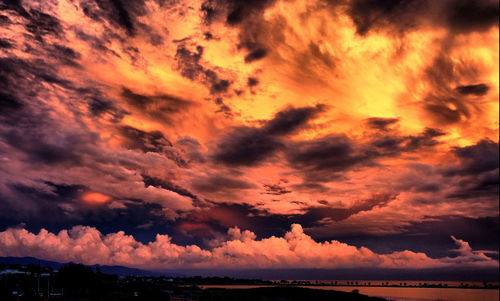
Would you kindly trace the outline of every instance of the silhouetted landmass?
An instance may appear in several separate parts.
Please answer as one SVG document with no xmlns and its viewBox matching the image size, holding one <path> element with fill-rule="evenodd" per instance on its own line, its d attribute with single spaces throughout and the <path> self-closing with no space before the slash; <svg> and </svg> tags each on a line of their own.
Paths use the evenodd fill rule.
<svg viewBox="0 0 500 301">
<path fill-rule="evenodd" d="M 90 266 L 94 269 L 99 268 L 103 273 L 120 275 L 121 276 L 127 276 L 131 275 L 138 276 L 162 276 L 181 277 L 185 275 L 176 273 L 171 273 L 167 271 L 152 271 L 121 266 L 97 265 Z M 53 269 L 57 269 L 69 263 L 63 263 L 38 259 L 33 257 L 0 257 L 0 264 L 16 264 L 25 265 L 34 264 L 39 265 L 43 267 L 49 267 Z"/>
<path fill-rule="evenodd" d="M 251 300 L 284 301 L 303 300 L 307 297 L 316 300 L 385 300 L 378 298 L 372 298 L 356 293 L 317 290 L 297 287 L 290 283 L 277 286 L 278 282 L 243 279 L 235 279 L 227 277 L 195 277 L 179 278 L 143 276 L 121 276 L 103 273 L 100 268 L 71 263 L 60 267 L 56 270 L 51 268 L 33 264 L 24 265 L 14 264 L 0 264 L 0 301 L 40 301 L 45 300 L 76 301 L 116 301 L 120 300 L 155 301 L 168 301 L 172 300 L 197 301 L 236 300 L 240 301 Z M 268 285 L 267 287 L 243 289 L 223 289 L 209 288 L 203 289 L 193 284 L 226 285 L 244 284 L 251 285 Z"/>
</svg>

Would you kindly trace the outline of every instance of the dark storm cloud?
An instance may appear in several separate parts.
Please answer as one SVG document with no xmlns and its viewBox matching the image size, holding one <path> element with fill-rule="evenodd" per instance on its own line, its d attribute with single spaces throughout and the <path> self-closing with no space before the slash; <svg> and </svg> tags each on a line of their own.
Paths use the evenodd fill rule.
<svg viewBox="0 0 500 301">
<path fill-rule="evenodd" d="M 11 40 L 2 38 L 0 38 L 0 48 L 5 49 L 10 49 L 15 48 L 15 44 Z"/>
<path fill-rule="evenodd" d="M 35 9 L 30 9 L 29 12 L 24 8 L 21 1 L 10 0 L 0 2 L 0 10 L 8 10 L 17 14 L 25 20 L 25 29 L 27 33 L 31 34 L 34 39 L 38 41 L 43 42 L 46 35 L 60 36 L 63 32 L 63 28 L 58 18 Z M 6 16 L 2 16 L 3 20 L 2 22 L 9 24 L 11 23 L 10 19 Z"/>
<path fill-rule="evenodd" d="M 409 140 L 407 142 L 403 147 L 403 151 L 416 151 L 425 147 L 431 147 L 437 145 L 439 142 L 434 139 L 435 138 L 446 135 L 446 133 L 438 129 L 430 128 L 425 128 L 423 132 L 417 135 L 410 135 L 405 138 Z"/>
<path fill-rule="evenodd" d="M 445 17 L 448 25 L 454 30 L 462 32 L 477 31 L 486 30 L 496 25 L 497 27 L 499 24 L 499 3 L 495 0 L 457 0 L 453 1 L 448 1 L 445 7 Z"/>
<path fill-rule="evenodd" d="M 375 31 L 383 29 L 400 33 L 417 28 L 426 22 L 443 26 L 454 32 L 460 32 L 481 31 L 486 30 L 498 24 L 499 16 L 498 1 L 494 0 L 448 0 L 435 2 L 426 0 L 354 0 L 349 3 L 347 11 L 356 26 L 357 33 L 361 35 L 365 35 L 370 31 Z"/>
<path fill-rule="evenodd" d="M 175 192 L 176 193 L 183 196 L 189 197 L 193 199 L 197 199 L 197 197 L 188 190 L 179 186 L 174 183 L 173 183 L 168 179 L 161 179 L 143 174 L 140 176 L 142 176 L 145 187 L 151 186 L 164 189 Z"/>
<path fill-rule="evenodd" d="M 230 87 L 231 83 L 230 81 L 223 79 L 219 79 L 218 75 L 213 71 L 208 69 L 206 69 L 204 73 L 205 76 L 209 83 L 210 91 L 211 94 L 216 94 L 223 93 L 227 92 L 229 87 Z"/>
<path fill-rule="evenodd" d="M 165 40 L 163 36 L 159 33 L 155 31 L 152 27 L 148 25 L 143 23 L 139 23 L 140 28 L 141 28 L 143 33 L 148 36 L 148 41 L 151 45 L 156 46 L 160 46 L 164 44 Z"/>
<path fill-rule="evenodd" d="M 314 118 L 321 112 L 325 110 L 325 105 L 318 105 L 314 107 L 293 108 L 289 108 L 281 111 L 276 114 L 273 119 L 269 120 L 262 128 L 264 132 L 270 135 L 280 136 L 290 134 L 303 127 L 307 124 L 307 122 Z"/>
<path fill-rule="evenodd" d="M 2 226 L 14 225 L 24 222 L 38 222 L 57 221 L 62 219 L 66 219 L 64 211 L 60 205 L 64 203 L 72 203 L 72 198 L 67 191 L 66 196 L 62 197 L 57 194 L 54 190 L 54 186 L 46 183 L 46 189 L 42 189 L 30 186 L 20 183 L 7 183 L 8 191 L 0 191 L 0 218 Z M 76 192 L 79 188 L 75 186 L 74 189 Z M 26 211 L 23 207 L 30 208 Z M 12 205 L 18 203 L 15 207 Z"/>
<path fill-rule="evenodd" d="M 385 136 L 376 137 L 371 141 L 371 145 L 374 147 L 377 152 L 390 153 L 396 155 L 402 151 L 403 144 L 405 140 L 403 137 L 391 135 L 383 135 Z"/>
<path fill-rule="evenodd" d="M 274 5 L 275 0 L 269 1 L 265 0 L 249 1 L 239 0 L 207 0 L 202 5 L 201 9 L 205 15 L 205 21 L 209 24 L 214 21 L 221 21 L 231 26 L 239 27 L 239 41 L 237 45 L 238 49 L 243 49 L 247 52 L 244 61 L 250 63 L 261 59 L 267 56 L 270 52 L 269 37 L 267 36 L 269 31 L 266 27 L 266 20 L 262 17 L 266 9 Z"/>
<path fill-rule="evenodd" d="M 355 202 L 351 207 L 345 208 L 335 208 L 327 205 L 321 206 L 306 207 L 303 214 L 292 216 L 293 220 L 299 223 L 304 227 L 312 227 L 320 225 L 320 222 L 325 220 L 338 222 L 339 221 L 344 220 L 353 215 L 363 211 L 367 211 L 371 210 L 376 206 L 384 207 L 391 201 L 395 199 L 396 195 L 378 195 L 380 196 L 375 196 L 370 199 Z"/>
<path fill-rule="evenodd" d="M 130 36 L 136 35 L 136 23 L 135 19 L 145 13 L 144 4 L 145 4 L 143 0 L 135 1 L 111 0 L 80 0 L 80 6 L 87 17 L 91 18 L 94 20 L 102 22 L 103 19 L 109 20 L 111 24 L 123 29 Z"/>
<path fill-rule="evenodd" d="M 69 47 L 62 45 L 58 44 L 54 44 L 49 50 L 52 56 L 60 61 L 65 65 L 68 65 L 74 67 L 80 67 L 80 64 L 76 61 L 81 58 L 81 54 L 73 49 Z"/>
<path fill-rule="evenodd" d="M 279 184 L 265 184 L 264 187 L 266 191 L 262 194 L 277 195 L 281 195 L 291 193 L 292 191 L 287 189 L 287 188 L 282 186 Z"/>
<path fill-rule="evenodd" d="M 148 152 L 153 152 L 162 154 L 180 166 L 186 167 L 188 163 L 183 156 L 163 134 L 161 131 L 143 131 L 130 126 L 120 126 L 118 129 L 123 139 L 124 137 L 123 144 L 124 148 L 139 150 L 145 153 Z"/>
<path fill-rule="evenodd" d="M 57 72 L 58 64 L 49 65 L 49 63 L 42 60 L 25 60 L 14 58 L 0 58 L 0 87 L 2 91 L 1 110 L 10 113 L 0 116 L 0 121 L 5 126 L 0 134 L 1 138 L 7 145 L 24 153 L 30 162 L 50 165 L 57 164 L 73 165 L 78 164 L 82 161 L 82 154 L 89 150 L 87 146 L 92 145 L 97 141 L 97 136 L 92 132 L 80 133 L 71 131 L 57 125 L 57 120 L 50 116 L 51 109 L 45 105 L 45 102 L 39 100 L 40 94 L 49 91 L 48 86 L 57 86 L 72 94 L 71 100 L 73 105 L 77 103 L 86 103 L 86 94 L 96 94 L 91 90 L 78 88 L 70 81 L 60 78 Z M 63 48 L 62 53 L 68 53 L 69 58 L 78 56 L 70 50 Z M 63 102 L 67 99 L 59 99 Z M 80 112 L 73 111 L 78 115 Z"/>
<path fill-rule="evenodd" d="M 366 121 L 367 125 L 371 128 L 376 129 L 381 131 L 385 131 L 389 130 L 389 127 L 398 123 L 400 119 L 396 118 L 385 118 L 373 117 L 366 119 Z"/>
<path fill-rule="evenodd" d="M 34 35 L 34 38 L 38 40 L 42 40 L 43 36 L 51 34 L 57 36 L 61 34 L 63 30 L 62 26 L 59 20 L 55 17 L 51 15 L 35 10 L 31 10 L 29 15 L 28 22 L 26 25 L 26 30 Z"/>
<path fill-rule="evenodd" d="M 245 62 L 248 63 L 264 58 L 267 54 L 267 49 L 263 48 L 259 48 L 252 51 L 248 54 L 245 57 Z"/>
<path fill-rule="evenodd" d="M 259 84 L 259 80 L 258 79 L 253 77 L 249 77 L 247 81 L 247 85 L 250 87 L 253 87 L 258 85 Z"/>
<path fill-rule="evenodd" d="M 305 179 L 305 181 L 301 183 L 291 185 L 292 188 L 299 191 L 306 192 L 312 192 L 316 193 L 317 192 L 322 193 L 326 193 L 330 190 L 327 187 L 320 183 L 312 181 L 308 181 L 311 179 Z"/>
<path fill-rule="evenodd" d="M 472 95 L 481 96 L 486 94 L 489 90 L 489 86 L 485 84 L 477 84 L 473 85 L 468 85 L 458 86 L 456 89 L 457 92 L 464 95 Z"/>
<path fill-rule="evenodd" d="M 138 108 L 146 109 L 150 106 L 154 106 L 157 111 L 166 112 L 176 113 L 181 111 L 192 104 L 192 102 L 172 95 L 164 94 L 147 95 L 135 93 L 129 89 L 123 86 L 121 95 L 132 105 Z"/>
<path fill-rule="evenodd" d="M 98 93 L 89 97 L 88 105 L 89 111 L 93 117 L 103 117 L 110 116 L 109 120 L 114 123 L 121 121 L 126 114 L 129 113 L 124 110 L 116 107 L 113 101 L 102 99 L 100 93 Z"/>
<path fill-rule="evenodd" d="M 183 137 L 175 142 L 175 146 L 183 151 L 183 152 L 188 159 L 193 162 L 203 163 L 206 161 L 201 144 L 195 139 L 191 137 Z"/>
<path fill-rule="evenodd" d="M 6 116 L 7 114 L 11 114 L 18 110 L 22 108 L 23 106 L 22 102 L 19 100 L 13 95 L 2 92 L 0 92 L 0 112 L 2 116 Z"/>
<path fill-rule="evenodd" d="M 49 165 L 62 164 L 73 166 L 81 164 L 83 152 L 87 149 L 86 145 L 91 145 L 91 142 L 96 141 L 96 133 L 89 133 L 82 135 L 75 133 L 60 133 L 57 135 L 53 135 L 47 130 L 51 126 L 42 122 L 37 125 L 45 128 L 31 128 L 33 123 L 16 127 L 18 128 L 3 131 L 0 136 L 5 143 L 27 155 L 29 161 L 33 163 L 37 163 Z"/>
<path fill-rule="evenodd" d="M 481 173 L 495 170 L 499 168 L 499 144 L 487 139 L 480 141 L 474 145 L 463 147 L 456 147 L 454 150 L 454 154 L 459 158 L 461 165 L 458 169 L 449 171 L 451 175 L 456 174 L 467 174 L 476 175 Z"/>
<path fill-rule="evenodd" d="M 173 143 L 164 136 L 162 132 L 158 131 L 152 131 L 146 132 L 127 125 L 123 125 L 118 128 L 120 135 L 124 138 L 123 143 L 123 147 L 130 149 L 136 149 L 146 153 L 147 152 L 163 153 L 170 157 L 173 157 L 178 164 L 185 165 L 186 163 L 182 158 L 177 156 L 173 148 Z"/>
<path fill-rule="evenodd" d="M 394 134 L 388 134 L 376 137 L 371 140 L 370 144 L 375 147 L 375 151 L 371 154 L 378 156 L 395 156 L 404 152 L 416 152 L 421 149 L 435 146 L 440 142 L 435 139 L 436 138 L 446 135 L 446 133 L 438 129 L 430 128 L 425 128 L 422 132 L 416 135 L 412 135 L 402 136 Z"/>
<path fill-rule="evenodd" d="M 353 140 L 344 135 L 331 135 L 312 140 L 294 142 L 286 145 L 285 156 L 290 165 L 301 172 L 305 177 L 306 182 L 327 182 L 340 177 L 343 172 L 359 167 L 374 166 L 379 158 L 397 157 L 405 153 L 413 153 L 426 148 L 431 148 L 439 143 L 435 138 L 445 135 L 445 133 L 437 129 L 429 128 L 425 128 L 422 133 L 415 135 L 402 136 L 397 134 L 392 134 L 382 131 L 383 135 L 378 135 L 365 142 Z"/>
<path fill-rule="evenodd" d="M 12 24 L 11 23 L 10 18 L 4 15 L 0 15 L 0 25 L 5 26 L 10 25 L 8 24 Z"/>
<path fill-rule="evenodd" d="M 1 2 L 0 3 L 0 9 L 3 10 L 11 10 L 23 16 L 25 16 L 28 14 L 22 5 L 22 1 L 20 0 L 5 0 Z"/>
<path fill-rule="evenodd" d="M 482 198 L 485 203 L 485 198 L 491 201 L 496 203 L 498 202 L 499 188 L 500 185 L 498 168 L 496 171 L 492 171 L 483 173 L 475 176 L 472 176 L 459 180 L 457 187 L 455 187 L 455 191 L 447 194 L 446 197 L 450 199 L 461 200 L 467 199 L 472 200 Z"/>
<path fill-rule="evenodd" d="M 182 45 L 178 46 L 175 57 L 177 61 L 177 69 L 180 70 L 182 76 L 194 81 L 204 72 L 204 67 L 200 64 L 200 60 L 203 54 L 203 46 L 196 46 L 196 51 L 192 52 Z"/>
<path fill-rule="evenodd" d="M 30 60 L 25 60 L 17 58 L 8 58 L 4 57 L 0 59 L 0 89 L 6 94 L 10 94 L 20 100 L 25 101 L 23 98 L 33 98 L 39 91 L 43 89 L 43 83 L 57 85 L 67 89 L 74 89 L 74 85 L 69 81 L 60 77 L 57 73 L 57 69 L 40 59 Z M 36 78 L 36 83 L 29 79 Z"/>
<path fill-rule="evenodd" d="M 152 118 L 166 122 L 172 122 L 173 115 L 187 111 L 194 103 L 176 96 L 165 94 L 146 95 L 133 92 L 129 88 L 123 87 L 122 90 L 121 95 L 129 104 L 138 109 L 148 116 Z"/>
<path fill-rule="evenodd" d="M 438 121 L 446 124 L 457 123 L 461 121 L 463 115 L 465 119 L 470 117 L 469 110 L 465 106 L 461 106 L 457 109 L 450 108 L 446 103 L 452 103 L 456 101 L 452 98 L 450 102 L 438 100 L 437 102 L 442 104 L 429 104 L 425 105 L 425 109 L 430 113 L 435 116 Z"/>
<path fill-rule="evenodd" d="M 266 122 L 263 126 L 258 128 L 250 127 L 238 127 L 219 141 L 217 151 L 214 156 L 215 161 L 223 164 L 236 166 L 240 165 L 253 166 L 267 159 L 276 151 L 284 147 L 283 136 L 293 133 L 306 125 L 308 121 L 316 117 L 318 113 L 324 110 L 324 106 L 319 105 L 315 107 L 293 108 L 289 108 L 279 112 L 270 120 Z"/>
<path fill-rule="evenodd" d="M 260 129 L 245 127 L 240 127 L 233 130 L 233 132 L 221 139 L 217 145 L 218 149 L 213 157 L 216 162 L 222 163 L 227 165 L 238 166 L 244 165 L 251 166 L 258 164 L 266 159 L 277 150 L 283 147 L 283 144 L 278 137 L 263 134 Z"/>
<path fill-rule="evenodd" d="M 35 164 L 72 166 L 81 164 L 83 160 L 83 154 L 89 151 L 88 146 L 92 145 L 98 140 L 96 135 L 92 131 L 83 133 L 74 132 L 68 127 L 61 127 L 54 116 L 54 110 L 44 101 L 53 86 L 70 94 L 73 107 L 86 101 L 72 82 L 59 77 L 58 70 L 59 65 L 55 63 L 51 64 L 43 60 L 26 60 L 14 58 L 0 58 L 0 87 L 1 92 L 0 111 L 7 113 L 0 116 L 1 127 L 0 138 L 6 147 L 4 151 L 15 157 L 19 154 L 23 156 L 21 160 Z M 70 57 L 77 57 L 76 53 L 61 47 L 63 53 Z M 53 95 L 55 101 L 59 101 L 63 104 L 66 99 Z M 79 114 L 75 109 L 74 113 Z"/>
<path fill-rule="evenodd" d="M 106 46 L 112 43 L 110 36 L 102 36 L 98 37 L 94 35 L 88 34 L 77 28 L 73 28 L 75 36 L 79 39 L 89 44 L 91 48 L 97 51 L 101 52 L 101 54 L 112 55 L 118 58 L 122 57 L 115 51 L 111 49 Z"/>
<path fill-rule="evenodd" d="M 135 31 L 132 21 L 127 10 L 124 6 L 121 0 L 111 0 L 107 1 L 100 1 L 96 2 L 102 7 L 106 4 L 103 4 L 107 2 L 111 4 L 115 13 L 114 18 L 117 22 L 119 24 L 125 29 L 129 35 L 133 35 Z"/>
<path fill-rule="evenodd" d="M 239 179 L 235 177 L 221 174 L 212 174 L 205 176 L 201 177 L 192 179 L 192 185 L 197 191 L 210 193 L 211 192 L 223 191 L 232 190 L 241 190 L 255 188 L 255 185 Z"/>
<path fill-rule="evenodd" d="M 453 152 L 460 161 L 460 165 L 443 170 L 443 174 L 447 177 L 454 177 L 458 183 L 453 192 L 447 194 L 447 197 L 453 199 L 470 199 L 484 197 L 494 202 L 498 202 L 499 184 L 499 144 L 489 140 L 480 140 L 477 144 L 461 148 L 459 147 L 455 148 Z"/>
<path fill-rule="evenodd" d="M 363 35 L 367 34 L 370 30 L 386 27 L 395 26 L 404 30 L 415 25 L 416 20 L 415 19 L 419 14 L 423 13 L 428 5 L 428 1 L 385 0 L 380 1 L 376 0 L 370 0 L 366 1 L 360 0 L 355 0 L 350 3 L 348 13 L 356 26 L 357 32 L 358 34 Z"/>
<path fill-rule="evenodd" d="M 293 146 L 289 146 L 285 153 L 287 159 L 291 166 L 305 173 L 307 178 L 316 181 L 329 181 L 334 177 L 339 176 L 334 173 L 347 170 L 361 164 L 369 164 L 374 156 L 370 152 L 359 150 L 349 138 L 340 135 L 336 136 L 331 135 L 326 137 L 308 141 L 304 141 L 293 143 Z"/>
<path fill-rule="evenodd" d="M 118 29 L 124 31 L 127 36 L 131 37 L 140 36 L 142 37 L 153 46 L 161 46 L 164 42 L 164 37 L 152 27 L 138 20 L 147 13 L 146 1 L 142 0 L 126 1 L 128 0 L 80 0 L 80 6 L 86 16 L 105 26 L 109 24 L 113 27 Z M 163 1 L 156 1 L 160 6 L 164 5 Z"/>
<path fill-rule="evenodd" d="M 77 199 L 82 192 L 86 191 L 86 187 L 82 185 L 60 185 L 49 182 L 45 182 L 41 188 L 40 185 L 34 186 L 30 186 L 20 183 L 7 183 L 8 191 L 2 195 L 2 202 L 0 202 L 0 206 L 9 206 L 10 203 L 20 202 L 17 206 L 13 206 L 7 210 L 0 210 L 3 212 L 8 212 L 8 214 L 1 213 L 0 218 L 11 223 L 29 222 L 35 224 L 42 222 L 56 223 L 66 221 L 72 218 L 67 215 L 74 214 L 80 214 L 71 210 L 67 211 L 65 205 L 72 205 L 76 204 Z M 21 210 L 22 205 L 30 208 L 28 210 Z M 83 216 L 78 216 L 78 220 Z"/>
<path fill-rule="evenodd" d="M 141 151 L 146 152 L 163 152 L 166 147 L 171 147 L 172 143 L 165 137 L 162 132 L 158 131 L 152 131 L 148 132 L 137 129 L 130 126 L 120 126 L 120 132 L 125 139 L 124 145 L 126 148 L 143 150 Z"/>
<path fill-rule="evenodd" d="M 227 24 L 232 25 L 237 25 L 245 21 L 245 19 L 251 18 L 255 18 L 255 16 L 260 14 L 268 7 L 272 6 L 275 1 L 261 0 L 250 1 L 240 0 L 207 0 L 202 4 L 201 9 L 205 14 L 205 18 L 207 22 L 211 22 L 216 17 L 222 15 Z"/>
<path fill-rule="evenodd" d="M 230 11 L 227 16 L 226 20 L 228 24 L 234 25 L 242 22 L 244 18 L 248 18 L 252 16 L 252 14 L 260 13 L 268 7 L 273 4 L 274 1 L 262 0 L 251 1 L 239 0 L 226 0 L 225 2 L 229 5 Z"/>
<path fill-rule="evenodd" d="M 193 81 L 199 81 L 208 87 L 211 94 L 226 93 L 231 84 L 230 80 L 221 79 L 215 71 L 205 67 L 200 63 L 203 53 L 203 47 L 198 45 L 193 53 L 182 44 L 178 46 L 175 57 L 176 63 L 176 69 L 180 71 L 181 75 Z"/>
</svg>

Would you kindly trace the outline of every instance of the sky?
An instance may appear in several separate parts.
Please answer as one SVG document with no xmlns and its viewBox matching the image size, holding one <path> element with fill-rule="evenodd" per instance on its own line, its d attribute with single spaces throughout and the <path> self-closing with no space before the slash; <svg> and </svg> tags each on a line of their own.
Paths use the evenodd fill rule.
<svg viewBox="0 0 500 301">
<path fill-rule="evenodd" d="M 499 269 L 499 4 L 497 0 L 315 0 L 170 0 L 1 0 L 0 13 L 0 256 L 30 256 L 45 260 L 126 266 L 147 269 L 336 269 L 340 268 L 417 269 L 446 268 Z"/>
</svg>

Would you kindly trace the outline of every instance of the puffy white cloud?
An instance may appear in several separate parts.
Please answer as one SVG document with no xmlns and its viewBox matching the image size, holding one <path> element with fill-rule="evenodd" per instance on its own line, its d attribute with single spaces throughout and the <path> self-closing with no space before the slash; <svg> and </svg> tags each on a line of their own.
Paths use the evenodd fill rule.
<svg viewBox="0 0 500 301">
<path fill-rule="evenodd" d="M 228 230 L 228 240 L 223 242 L 209 250 L 205 250 L 195 245 L 183 246 L 172 243 L 170 236 L 157 234 L 155 241 L 144 244 L 135 240 L 133 236 L 127 235 L 122 231 L 104 235 L 95 228 L 77 225 L 70 230 L 63 230 L 56 234 L 43 229 L 36 235 L 24 229 L 12 228 L 0 233 L 0 256 L 32 256 L 42 259 L 64 262 L 69 261 L 91 264 L 121 265 L 145 268 L 246 268 L 328 268 L 351 267 L 406 268 L 425 268 L 462 266 L 489 267 L 498 267 L 498 261 L 491 259 L 480 251 L 473 251 L 467 242 L 452 237 L 460 248 L 456 249 L 460 256 L 434 259 L 423 253 L 416 253 L 408 250 L 389 254 L 377 254 L 364 247 L 359 248 L 337 241 L 317 242 L 304 233 L 300 225 L 294 224 L 284 237 L 271 237 L 258 240 L 253 232 L 234 228 Z"/>
</svg>

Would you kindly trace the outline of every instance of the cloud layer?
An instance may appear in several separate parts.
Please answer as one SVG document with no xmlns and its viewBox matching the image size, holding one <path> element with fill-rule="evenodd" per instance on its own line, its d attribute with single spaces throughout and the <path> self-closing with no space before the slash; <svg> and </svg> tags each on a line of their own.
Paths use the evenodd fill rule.
<svg viewBox="0 0 500 301">
<path fill-rule="evenodd" d="M 77 226 L 69 230 L 62 230 L 57 234 L 51 233 L 43 229 L 37 235 L 22 229 L 9 229 L 0 233 L 0 256 L 32 256 L 48 260 L 70 261 L 89 264 L 123 265 L 154 269 L 183 268 L 224 268 L 228 269 L 257 268 L 269 269 L 278 268 L 347 268 L 369 267 L 405 269 L 410 268 L 467 267 L 498 267 L 498 262 L 485 255 L 484 251 L 473 251 L 467 242 L 452 237 L 458 247 L 455 251 L 458 256 L 433 259 L 422 253 L 417 253 L 406 250 L 383 255 L 375 253 L 364 247 L 357 248 L 334 240 L 321 243 L 316 242 L 309 236 L 305 234 L 300 224 L 293 224 L 290 230 L 282 237 L 271 237 L 257 240 L 255 234 L 247 230 L 242 231 L 238 228 L 229 228 L 227 240 L 220 241 L 210 250 L 200 249 L 197 245 L 180 246 L 171 242 L 171 238 L 166 235 L 157 235 L 155 241 L 145 244 L 139 242 L 129 235 L 125 235 L 123 231 L 103 235 L 96 229 L 91 227 Z"/>
</svg>

